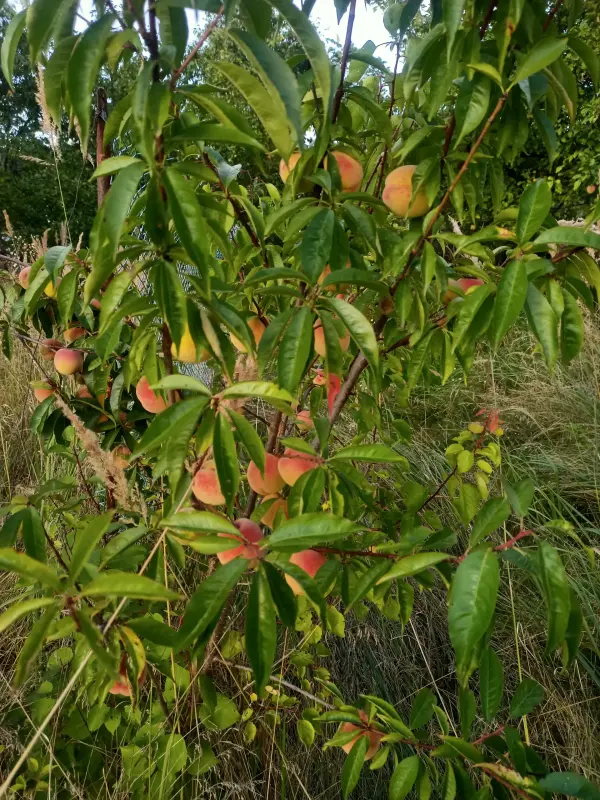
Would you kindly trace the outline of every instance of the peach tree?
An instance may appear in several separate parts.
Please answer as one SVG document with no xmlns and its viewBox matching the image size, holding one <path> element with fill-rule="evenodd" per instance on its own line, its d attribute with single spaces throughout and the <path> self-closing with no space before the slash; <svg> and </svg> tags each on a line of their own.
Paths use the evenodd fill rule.
<svg viewBox="0 0 600 800">
<path fill-rule="evenodd" d="M 82 728 L 108 738 L 121 726 L 123 746 L 110 768 L 113 781 L 123 774 L 132 797 L 192 797 L 191 782 L 218 760 L 206 738 L 200 751 L 187 735 L 193 718 L 209 732 L 236 725 L 250 749 L 259 725 L 278 725 L 278 713 L 257 714 L 261 706 L 293 709 L 298 739 L 307 746 L 341 747 L 347 754 L 340 778 L 342 797 L 349 796 L 367 768 L 386 770 L 391 800 L 416 792 L 420 798 L 600 797 L 598 790 L 581 775 L 552 772 L 532 747 L 522 720 L 543 698 L 543 687 L 527 677 L 507 697 L 502 659 L 493 644 L 496 602 L 509 565 L 527 571 L 546 607 L 545 657 L 565 672 L 574 662 L 585 626 L 574 577 L 567 574 L 556 548 L 526 522 L 535 486 L 500 483 L 502 429 L 497 410 L 482 410 L 445 450 L 447 469 L 439 486 L 416 482 L 402 449 L 411 432 L 403 418 L 385 409 L 403 407 L 421 382 L 441 387 L 457 370 L 467 376 L 479 347 L 496 351 L 516 321 L 528 326 L 548 367 L 577 358 L 583 342 L 585 307 L 594 308 L 599 290 L 597 204 L 582 227 L 560 227 L 552 215 L 552 192 L 543 177 L 527 185 L 517 208 L 504 205 L 503 168 L 522 152 L 533 126 L 553 154 L 558 117 L 577 115 L 577 85 L 564 57 L 568 50 L 582 61 L 595 84 L 600 78 L 599 56 L 577 36 L 580 1 L 408 0 L 384 8 L 393 68 L 376 56 L 374 46 L 351 47 L 356 0 L 335 0 L 338 17 L 349 19 L 341 59 L 331 59 L 309 16 L 314 3 L 285 0 L 136 0 L 95 2 L 94 20 L 81 19 L 76 0 L 35 0 L 13 17 L 2 45 L 2 67 L 9 84 L 17 43 L 26 34 L 32 66 L 40 64 L 44 113 L 78 137 L 85 158 L 93 129 L 100 205 L 87 245 L 53 246 L 36 262 L 2 272 L 2 336 L 7 358 L 18 339 L 41 369 L 31 423 L 46 453 L 64 462 L 66 477 L 52 479 L 2 508 L 0 567 L 18 578 L 19 597 L 0 614 L 0 631 L 29 620 L 29 631 L 14 667 L 13 685 L 37 698 L 35 726 L 17 713 L 13 724 L 29 736 L 4 775 L 0 792 L 48 791 L 55 774 L 70 797 L 70 768 L 96 797 L 94 756 L 78 769 L 76 747 Z M 400 633 L 420 600 L 417 590 L 447 595 L 447 634 L 455 656 L 456 720 L 425 686 L 405 718 L 396 710 L 403 696 L 380 698 L 369 684 L 358 699 L 344 697 L 325 667 L 324 631 L 343 636 L 345 615 L 380 611 L 397 620 Z M 238 59 L 211 64 L 223 78 L 219 86 L 185 81 L 209 35 L 235 46 Z M 97 83 L 126 62 L 133 77 L 126 95 L 105 112 L 95 104 Z M 190 50 L 186 7 L 210 12 L 210 23 Z M 290 32 L 295 52 L 285 60 L 273 45 L 273 20 Z M 62 717 L 54 747 L 62 778 L 50 762 L 46 733 Z M 441 497 L 453 513 L 448 527 L 435 510 Z M 242 716 L 232 698 L 240 681 L 246 707 Z M 68 664 L 54 681 L 43 680 L 52 666 Z M 243 608 L 243 630 L 231 608 Z"/>
</svg>

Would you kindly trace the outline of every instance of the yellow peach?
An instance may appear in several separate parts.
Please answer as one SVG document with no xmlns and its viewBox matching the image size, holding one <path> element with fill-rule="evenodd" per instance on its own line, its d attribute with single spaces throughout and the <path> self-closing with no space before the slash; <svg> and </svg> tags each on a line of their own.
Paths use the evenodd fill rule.
<svg viewBox="0 0 600 800">
<path fill-rule="evenodd" d="M 192 483 L 192 491 L 194 495 L 198 500 L 206 505 L 223 505 L 225 502 L 225 498 L 222 493 L 218 476 L 216 470 L 211 462 L 207 462 L 202 468 L 198 470 L 194 476 Z"/>
<path fill-rule="evenodd" d="M 162 396 L 156 394 L 150 387 L 149 382 L 146 376 L 142 376 L 136 387 L 136 395 L 141 405 L 147 412 L 155 414 L 164 411 L 168 404 Z"/>
<path fill-rule="evenodd" d="M 253 317 L 246 321 L 252 333 L 257 347 L 259 344 L 266 328 L 263 322 L 257 317 Z M 247 351 L 246 347 L 235 335 L 231 334 L 230 339 L 235 348 L 241 353 L 246 353 Z"/>
<path fill-rule="evenodd" d="M 249 484 L 252 490 L 261 495 L 277 494 L 285 484 L 278 471 L 279 457 L 269 453 L 265 455 L 265 470 L 263 476 L 255 463 L 252 460 L 249 465 L 247 475 Z"/>
<path fill-rule="evenodd" d="M 309 455 L 290 449 L 286 449 L 283 456 L 279 460 L 278 468 L 281 477 L 289 486 L 293 486 L 300 477 L 306 472 L 317 467 L 320 462 Z"/>
<path fill-rule="evenodd" d="M 72 375 L 83 370 L 83 360 L 84 362 L 83 352 L 67 348 L 61 348 L 56 353 L 54 357 L 54 367 L 61 375 Z"/>
<path fill-rule="evenodd" d="M 332 151 L 331 154 L 336 160 L 341 180 L 342 190 L 346 192 L 359 192 L 363 177 L 363 168 L 359 161 L 344 152 L 338 151 Z M 325 168 L 327 165 L 327 157 L 324 162 Z"/>
<path fill-rule="evenodd" d="M 290 562 L 304 571 L 313 579 L 318 572 L 328 559 L 321 553 L 312 549 L 308 549 L 292 554 L 289 560 Z M 303 595 L 304 591 L 298 582 L 293 578 L 286 574 L 285 579 L 295 595 Z"/>
<path fill-rule="evenodd" d="M 430 207 L 425 188 L 419 189 L 412 203 L 411 203 L 413 175 L 416 169 L 416 165 L 404 165 L 390 172 L 386 179 L 382 199 L 386 206 L 397 216 L 412 218 L 422 216 L 428 212 Z"/>
</svg>

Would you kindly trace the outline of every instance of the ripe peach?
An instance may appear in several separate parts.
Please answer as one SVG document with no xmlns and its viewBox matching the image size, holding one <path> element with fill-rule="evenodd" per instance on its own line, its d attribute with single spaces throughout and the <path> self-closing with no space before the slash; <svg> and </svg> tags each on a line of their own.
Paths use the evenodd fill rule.
<svg viewBox="0 0 600 800">
<path fill-rule="evenodd" d="M 341 725 L 340 732 L 349 732 L 356 730 L 359 732 L 356 737 L 341 747 L 348 754 L 360 736 L 369 736 L 369 747 L 365 756 L 365 760 L 370 760 L 375 754 L 380 747 L 381 739 L 386 734 L 372 729 L 360 728 L 352 723 L 346 722 Z M 368 716 L 363 711 L 359 711 L 359 715 L 363 722 L 368 723 Z"/>
<path fill-rule="evenodd" d="M 258 525 L 249 519 L 241 518 L 234 522 L 235 527 L 240 531 L 240 536 L 222 533 L 218 535 L 224 538 L 238 539 L 242 543 L 239 547 L 216 554 L 221 564 L 226 564 L 235 558 L 240 557 L 253 561 L 259 557 L 260 553 L 260 548 L 255 544 L 263 538 L 262 531 Z"/>
<path fill-rule="evenodd" d="M 286 183 L 290 172 L 294 168 L 301 156 L 301 152 L 297 151 L 290 155 L 287 164 L 282 158 L 279 166 L 279 174 L 282 182 Z"/>
<path fill-rule="evenodd" d="M 253 335 L 257 347 L 260 342 L 263 334 L 266 329 L 266 327 L 258 317 L 253 317 L 246 321 Z M 231 333 L 231 342 L 240 353 L 246 353 L 247 351 L 244 344 Z"/>
<path fill-rule="evenodd" d="M 289 486 L 293 486 L 298 479 L 306 472 L 313 469 L 319 465 L 319 461 L 309 455 L 288 448 L 284 451 L 284 455 L 279 460 L 278 468 L 281 477 Z"/>
<path fill-rule="evenodd" d="M 314 345 L 315 351 L 319 356 L 324 357 L 326 356 L 326 346 L 324 332 L 320 322 L 316 322 L 314 328 Z M 340 336 L 340 345 L 343 352 L 347 351 L 350 343 L 350 335 L 347 330 L 341 338 Z"/>
<path fill-rule="evenodd" d="M 54 282 L 50 281 L 44 288 L 44 293 L 50 298 L 55 297 L 59 286 L 62 279 L 58 278 Z"/>
<path fill-rule="evenodd" d="M 322 368 L 316 368 L 316 374 L 313 380 L 313 384 L 317 386 L 321 386 L 326 385 L 327 381 Z"/>
<path fill-rule="evenodd" d="M 445 306 L 452 300 L 458 296 L 455 292 L 451 291 L 451 287 L 457 287 L 462 290 L 465 294 L 469 294 L 476 287 L 484 284 L 483 279 L 473 278 L 461 278 L 457 280 L 451 279 L 448 282 L 448 289 L 444 294 L 442 298 L 442 302 Z"/>
<path fill-rule="evenodd" d="M 56 351 L 62 347 L 62 343 L 56 339 L 44 339 L 40 341 L 40 353 L 43 359 L 47 361 L 53 360 L 55 355 Z"/>
<path fill-rule="evenodd" d="M 412 176 L 416 169 L 416 165 L 404 165 L 394 170 L 388 174 L 382 196 L 382 200 L 391 211 L 398 216 L 411 218 L 425 215 L 430 209 L 425 189 L 419 189 L 412 203 L 410 203 L 412 192 Z"/>
<path fill-rule="evenodd" d="M 64 339 L 66 343 L 70 344 L 80 338 L 84 336 L 86 332 L 84 328 L 80 327 L 73 327 L 65 330 L 63 334 Z"/>
<path fill-rule="evenodd" d="M 275 500 L 269 507 L 260 520 L 263 524 L 270 528 L 272 528 L 276 517 L 280 509 L 283 508 L 283 513 L 286 519 L 287 517 L 287 501 L 278 495 L 274 494 L 265 496 L 263 500 L 263 504 L 270 500 Z"/>
<path fill-rule="evenodd" d="M 335 159 L 337 163 L 340 175 L 342 188 L 343 192 L 354 192 L 359 191 L 363 177 L 363 168 L 359 161 L 347 154 L 340 151 L 332 151 L 331 154 Z M 324 162 L 325 166 L 327 165 L 327 157 Z"/>
<path fill-rule="evenodd" d="M 595 185 L 591 184 L 586 187 L 586 192 L 589 194 L 593 194 L 596 190 L 597 187 Z"/>
<path fill-rule="evenodd" d="M 325 280 L 331 273 L 331 268 L 328 263 L 325 268 L 319 277 L 317 282 L 320 287 Z M 348 286 L 344 284 L 345 285 L 339 285 L 339 290 L 343 292 L 348 290 Z M 333 291 L 335 285 L 331 285 L 325 288 L 328 291 Z M 349 259 L 345 265 L 345 268 L 351 268 L 351 263 Z M 343 293 L 340 297 L 343 298 Z"/>
<path fill-rule="evenodd" d="M 118 467 L 125 469 L 129 467 L 129 459 L 126 457 L 131 455 L 131 450 L 125 445 L 119 445 L 112 451 L 112 455 L 113 463 Z"/>
<path fill-rule="evenodd" d="M 296 424 L 299 429 L 303 431 L 308 431 L 314 428 L 314 423 L 310 415 L 310 410 L 303 410 L 298 413 L 296 419 Z"/>
<path fill-rule="evenodd" d="M 41 403 L 41 402 L 54 394 L 54 387 L 49 383 L 43 382 L 45 383 L 39 383 L 33 387 L 33 392 L 35 397 L 37 401 Z"/>
<path fill-rule="evenodd" d="M 98 310 L 102 309 L 101 308 L 101 302 L 98 298 L 93 298 L 90 302 L 90 306 Z"/>
<path fill-rule="evenodd" d="M 54 357 L 54 367 L 61 375 L 72 375 L 83 370 L 83 365 L 84 357 L 81 351 L 65 348 L 61 348 L 56 353 Z"/>
<path fill-rule="evenodd" d="M 327 560 L 325 556 L 321 553 L 312 549 L 308 549 L 293 554 L 289 559 L 290 563 L 295 565 L 304 571 L 312 578 L 314 577 Z M 295 595 L 303 595 L 304 591 L 298 582 L 293 578 L 286 574 L 285 579 Z"/>
<path fill-rule="evenodd" d="M 206 505 L 221 505 L 225 503 L 225 499 L 222 493 L 217 473 L 213 462 L 207 462 L 194 476 L 192 483 L 192 490 L 194 495 L 198 500 Z"/>
<path fill-rule="evenodd" d="M 23 289 L 27 289 L 29 285 L 29 278 L 31 270 L 30 266 L 25 267 L 19 272 L 17 280 Z"/>
<path fill-rule="evenodd" d="M 75 396 L 79 399 L 93 399 L 93 396 L 86 385 L 82 385 L 76 392 Z"/>
<path fill-rule="evenodd" d="M 156 394 L 150 387 L 149 382 L 146 376 L 142 376 L 136 387 L 136 395 L 141 405 L 147 412 L 156 414 L 165 410 L 168 404 L 162 396 Z"/>
<path fill-rule="evenodd" d="M 278 472 L 279 457 L 267 452 L 265 459 L 265 468 L 264 477 L 260 472 L 258 467 L 252 460 L 249 465 L 247 475 L 249 484 L 252 490 L 261 495 L 275 494 L 279 492 L 285 484 Z"/>
<path fill-rule="evenodd" d="M 204 350 L 199 354 L 194 340 L 187 325 L 178 347 L 173 343 L 171 347 L 171 355 L 178 361 L 186 363 L 196 363 L 207 359 L 202 357 L 207 351 Z"/>
</svg>

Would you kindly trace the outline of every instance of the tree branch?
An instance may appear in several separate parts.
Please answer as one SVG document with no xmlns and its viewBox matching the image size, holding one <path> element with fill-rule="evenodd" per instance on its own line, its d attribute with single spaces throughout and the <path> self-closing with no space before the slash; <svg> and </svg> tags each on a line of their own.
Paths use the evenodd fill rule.
<svg viewBox="0 0 600 800">
<path fill-rule="evenodd" d="M 542 30 L 545 32 L 551 23 L 554 17 L 563 3 L 563 0 L 557 0 L 557 1 L 550 12 L 543 26 Z"/>
<path fill-rule="evenodd" d="M 179 78 L 196 56 L 199 50 L 216 27 L 224 12 L 224 7 L 222 4 L 216 15 L 206 28 L 195 45 L 179 67 L 173 71 L 169 85 L 170 90 L 173 91 Z"/>
<path fill-rule="evenodd" d="M 341 75 L 339 84 L 335 94 L 332 112 L 332 122 L 336 122 L 339 112 L 343 95 L 343 87 L 349 54 L 352 41 L 352 32 L 355 18 L 356 4 L 356 0 L 351 0 L 349 10 L 349 14 L 345 40 L 340 67 Z"/>
</svg>

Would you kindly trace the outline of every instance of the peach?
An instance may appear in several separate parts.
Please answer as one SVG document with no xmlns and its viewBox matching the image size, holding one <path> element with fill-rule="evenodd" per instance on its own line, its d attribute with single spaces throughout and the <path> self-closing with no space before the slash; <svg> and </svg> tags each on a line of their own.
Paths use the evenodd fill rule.
<svg viewBox="0 0 600 800">
<path fill-rule="evenodd" d="M 33 392 L 36 399 L 40 403 L 46 399 L 54 394 L 54 387 L 50 383 L 40 382 L 33 386 Z"/>
<path fill-rule="evenodd" d="M 325 280 L 332 272 L 331 268 L 328 263 L 325 268 L 319 277 L 317 282 L 320 287 Z M 339 285 L 339 290 L 343 291 L 347 291 L 348 286 L 344 284 L 345 285 Z M 345 265 L 345 268 L 351 268 L 351 263 L 349 259 Z M 328 291 L 333 289 L 335 285 L 331 285 L 325 289 Z M 343 294 L 340 296 L 343 298 Z"/>
<path fill-rule="evenodd" d="M 316 374 L 313 380 L 313 384 L 317 386 L 321 386 L 326 385 L 327 381 L 322 368 L 316 368 Z"/>
<path fill-rule="evenodd" d="M 270 500 L 274 501 L 269 507 L 260 520 L 263 524 L 270 528 L 272 528 L 276 517 L 280 509 L 283 509 L 283 513 L 286 519 L 287 517 L 287 500 L 276 494 L 264 496 L 263 503 L 265 503 Z"/>
<path fill-rule="evenodd" d="M 315 351 L 319 356 L 324 357 L 326 356 L 326 346 L 324 332 L 320 322 L 316 322 L 314 328 L 314 345 Z M 340 336 L 340 345 L 343 352 L 347 351 L 350 343 L 350 335 L 347 330 L 341 338 Z"/>
<path fill-rule="evenodd" d="M 311 456 L 288 448 L 284 451 L 284 455 L 279 460 L 278 468 L 281 477 L 289 486 L 293 486 L 302 474 L 318 466 L 320 461 Z"/>
<path fill-rule="evenodd" d="M 75 396 L 79 399 L 93 399 L 93 396 L 86 385 L 82 385 L 76 392 Z"/>
<path fill-rule="evenodd" d="M 195 473 L 192 483 L 192 490 L 194 495 L 198 500 L 206 505 L 222 505 L 226 502 L 222 493 L 217 473 L 213 463 L 208 461 L 204 466 Z"/>
<path fill-rule="evenodd" d="M 72 375 L 83 370 L 83 360 L 84 362 L 83 352 L 67 348 L 61 348 L 56 353 L 54 357 L 54 367 L 61 375 Z"/>
<path fill-rule="evenodd" d="M 284 159 L 281 159 L 279 167 L 279 174 L 282 182 L 286 183 L 290 172 L 295 167 L 301 156 L 301 154 L 298 150 L 290 155 L 287 164 Z"/>
<path fill-rule="evenodd" d="M 312 549 L 308 549 L 293 554 L 289 559 L 290 563 L 298 567 L 308 574 L 313 579 L 317 573 L 327 560 L 325 556 L 321 553 Z M 285 579 L 295 595 L 303 595 L 304 591 L 298 582 L 292 577 L 286 574 Z"/>
<path fill-rule="evenodd" d="M 147 412 L 155 414 L 164 411 L 168 404 L 162 396 L 156 394 L 150 387 L 149 382 L 146 376 L 142 376 L 136 387 L 136 395 L 141 405 Z"/>
<path fill-rule="evenodd" d="M 261 495 L 277 494 L 283 488 L 285 484 L 278 471 L 279 457 L 269 453 L 265 455 L 265 471 L 263 476 L 255 463 L 252 460 L 249 465 L 247 475 L 249 484 L 252 490 Z"/>
<path fill-rule="evenodd" d="M 260 541 L 263 537 L 260 527 L 254 522 L 249 519 L 241 518 L 234 522 L 235 527 L 240 531 L 240 536 L 222 533 L 218 535 L 224 538 L 237 539 L 242 543 L 239 547 L 224 551 L 216 555 L 221 564 L 226 564 L 238 557 L 244 558 L 254 562 L 260 556 L 260 548 L 256 543 Z"/>
<path fill-rule="evenodd" d="M 266 327 L 258 317 L 253 317 L 246 321 L 253 335 L 257 347 L 260 342 L 263 334 L 266 329 Z M 247 351 L 246 347 L 235 335 L 231 334 L 231 342 L 240 353 L 246 353 Z"/>
<path fill-rule="evenodd" d="M 308 431 L 314 429 L 314 423 L 310 415 L 310 411 L 306 410 L 301 410 L 303 411 L 298 412 L 296 419 L 296 424 L 299 429 L 303 431 Z"/>
<path fill-rule="evenodd" d="M 112 456 L 113 462 L 118 468 L 125 469 L 129 467 L 129 459 L 126 457 L 131 455 L 131 450 L 125 445 L 118 445 L 112 452 Z"/>
<path fill-rule="evenodd" d="M 349 753 L 356 742 L 361 736 L 369 736 L 369 747 L 365 756 L 365 760 L 370 760 L 375 754 L 380 746 L 381 740 L 385 733 L 368 728 L 362 728 L 352 723 L 346 722 L 341 725 L 340 732 L 350 732 L 354 730 L 358 731 L 357 736 L 345 745 L 341 745 L 344 752 Z M 368 723 L 368 717 L 362 710 L 358 714 L 365 724 Z"/>
<path fill-rule="evenodd" d="M 55 297 L 59 286 L 62 279 L 58 278 L 54 282 L 50 281 L 44 288 L 44 293 L 50 298 Z"/>
<path fill-rule="evenodd" d="M 428 212 L 430 207 L 425 189 L 420 188 L 411 204 L 412 188 L 412 178 L 416 169 L 416 165 L 406 165 L 398 168 L 389 173 L 386 179 L 382 199 L 386 206 L 397 216 L 412 218 L 422 216 Z"/>
<path fill-rule="evenodd" d="M 359 161 L 344 152 L 338 151 L 332 151 L 331 154 L 337 162 L 341 180 L 342 190 L 345 192 L 359 192 L 363 177 L 363 168 Z M 324 161 L 325 168 L 327 165 L 327 157 Z"/>
<path fill-rule="evenodd" d="M 123 653 L 121 660 L 119 672 L 119 676 L 113 685 L 109 690 L 109 694 L 120 696 L 132 697 L 131 687 L 130 687 L 126 669 L 127 657 Z M 145 666 L 138 677 L 138 686 L 143 684 L 145 677 Z"/>
<path fill-rule="evenodd" d="M 447 305 L 458 296 L 456 293 L 451 290 L 451 287 L 457 287 L 463 291 L 463 293 L 468 294 L 478 286 L 485 284 L 482 279 L 474 278 L 461 278 L 457 280 L 451 279 L 448 282 L 448 289 L 444 294 L 442 298 L 442 304 Z"/>
<path fill-rule="evenodd" d="M 43 359 L 47 361 L 53 360 L 57 350 L 62 348 L 62 344 L 59 340 L 55 339 L 44 339 L 40 341 L 40 353 Z"/>
<path fill-rule="evenodd" d="M 101 302 L 98 298 L 93 298 L 90 302 L 90 306 L 98 310 L 102 309 L 101 308 Z"/>
<path fill-rule="evenodd" d="M 73 327 L 65 330 L 63 334 L 64 339 L 66 343 L 70 344 L 80 338 L 84 336 L 86 332 L 84 328 L 80 327 Z"/>
<path fill-rule="evenodd" d="M 31 270 L 30 266 L 25 267 L 19 272 L 17 280 L 23 289 L 27 289 L 29 285 L 29 278 Z"/>
<path fill-rule="evenodd" d="M 204 349 L 199 353 L 195 342 L 187 325 L 186 326 L 178 347 L 173 343 L 171 347 L 171 355 L 178 361 L 186 363 L 197 363 L 207 359 L 204 357 L 206 353 Z"/>
</svg>

